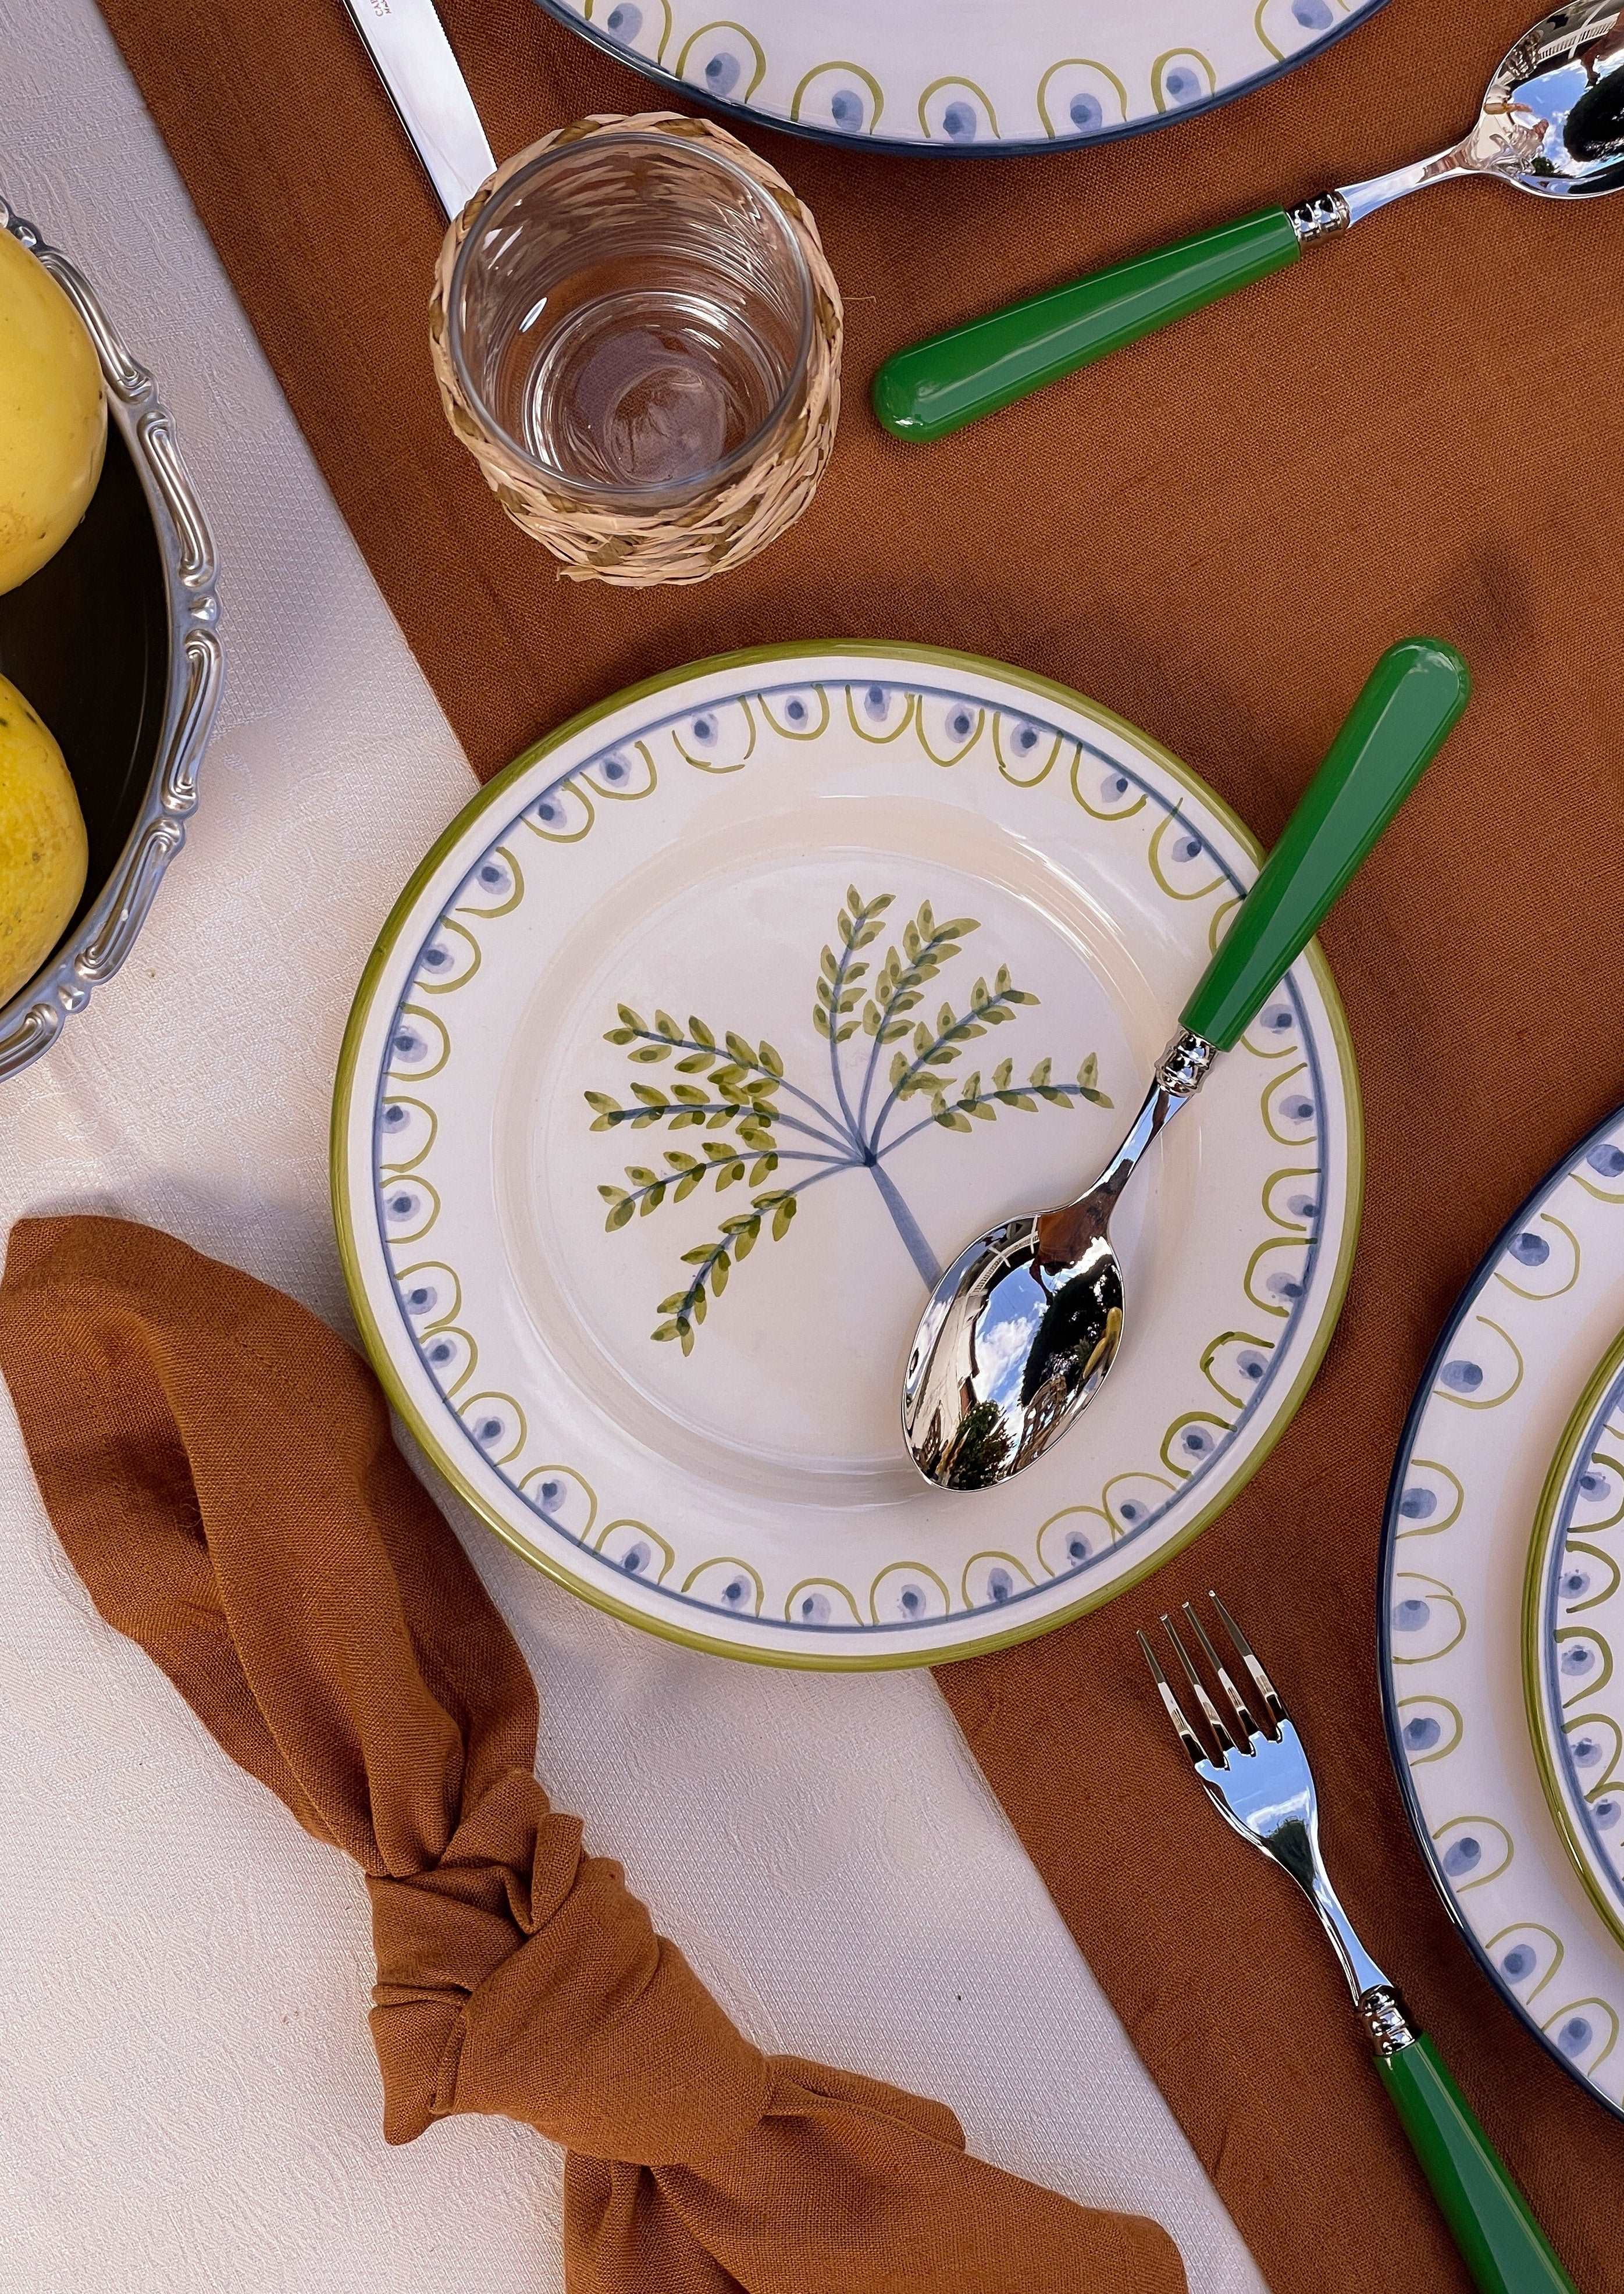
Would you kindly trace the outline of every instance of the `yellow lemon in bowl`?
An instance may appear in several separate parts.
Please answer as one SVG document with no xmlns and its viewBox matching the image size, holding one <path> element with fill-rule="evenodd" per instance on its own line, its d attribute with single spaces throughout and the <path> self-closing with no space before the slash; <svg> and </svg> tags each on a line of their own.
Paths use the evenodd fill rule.
<svg viewBox="0 0 1624 2294">
<path fill-rule="evenodd" d="M 77 909 L 85 885 L 87 864 L 86 832 L 77 797 L 60 746 L 17 687 L 0 676 L 0 1006 L 40 971 Z"/>
<path fill-rule="evenodd" d="M 19 586 L 51 557 L 77 525 L 97 485 L 105 450 L 107 418 L 101 371 L 91 339 L 67 295 L 34 256 L 8 232 L 0 229 L 0 594 Z"/>
</svg>

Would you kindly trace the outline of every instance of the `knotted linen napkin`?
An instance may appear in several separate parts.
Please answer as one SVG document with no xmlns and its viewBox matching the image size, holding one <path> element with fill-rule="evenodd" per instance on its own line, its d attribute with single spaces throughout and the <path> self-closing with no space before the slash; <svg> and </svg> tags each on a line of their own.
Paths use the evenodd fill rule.
<svg viewBox="0 0 1624 2294">
<path fill-rule="evenodd" d="M 951 2111 L 875 2080 L 755 2048 L 731 2021 L 626 1886 L 618 1865 L 583 1853 L 580 1819 L 552 1809 L 533 1771 L 540 1706 L 525 1662 L 457 1540 L 394 1444 L 384 1396 L 361 1358 L 295 1301 L 150 1228 L 91 1216 L 21 1222 L 12 1232 L 0 1291 L 0 1360 L 53 1526 L 103 1617 L 148 1650 L 231 1758 L 276 1792 L 309 1831 L 353 1856 L 367 1877 L 378 1959 L 370 2026 L 384 2078 L 386 2139 L 404 2143 L 453 2111 L 505 2113 L 564 2146 L 564 2271 L 578 2294 L 1182 2294 L 1186 2279 L 1173 2241 L 1152 2222 L 1082 2208 L 969 2156 Z"/>
</svg>

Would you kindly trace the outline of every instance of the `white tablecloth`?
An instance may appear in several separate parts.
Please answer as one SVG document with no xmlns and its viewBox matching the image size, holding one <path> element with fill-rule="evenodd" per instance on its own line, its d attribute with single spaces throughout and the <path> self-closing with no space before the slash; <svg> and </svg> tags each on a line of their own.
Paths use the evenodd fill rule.
<svg viewBox="0 0 1624 2294">
<path fill-rule="evenodd" d="M 559 2156 L 521 2127 L 460 2119 L 393 2152 L 379 2135 L 380 2084 L 363 2021 L 370 1971 L 367 1908 L 355 1873 L 226 1760 L 146 1658 L 98 1621 L 49 1533 L 7 1402 L 0 1397 L 0 2282 L 8 2294 L 385 2294 L 459 2282 L 497 2294 L 558 2287 Z M 25 1211 L 102 1207 L 151 1220 L 292 1291 L 347 1328 L 325 1199 L 328 1086 L 353 984 L 398 884 L 472 786 L 465 761 L 327 493 L 91 0 L 0 0 L 0 190 L 89 271 L 166 390 L 223 552 L 229 687 L 194 827 L 129 965 L 40 1064 L 0 1089 L 0 1230 Z M 464 1518 L 459 1524 L 543 1688 L 541 1769 L 748 2029 L 761 2040 L 889 2077 L 949 2101 L 982 2153 L 1084 2200 L 1153 2213 L 1174 2231 L 1199 2294 L 1257 2294 L 1258 2276 L 923 1675 L 815 1679 L 686 1654 L 599 1615 L 551 1587 Z M 1129 1663 L 1105 1619 L 1096 1630 L 1101 1659 Z"/>
</svg>

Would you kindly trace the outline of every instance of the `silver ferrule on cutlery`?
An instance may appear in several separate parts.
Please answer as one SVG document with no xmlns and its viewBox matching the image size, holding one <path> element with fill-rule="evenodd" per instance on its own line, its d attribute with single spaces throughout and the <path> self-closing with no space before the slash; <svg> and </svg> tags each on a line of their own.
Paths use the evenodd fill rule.
<svg viewBox="0 0 1624 2294">
<path fill-rule="evenodd" d="M 1414 2044 L 1418 2035 L 1410 2024 L 1401 1996 L 1393 1986 L 1384 1982 L 1360 1996 L 1357 2004 L 1374 2052 L 1381 2058 L 1390 2058 Z"/>
</svg>

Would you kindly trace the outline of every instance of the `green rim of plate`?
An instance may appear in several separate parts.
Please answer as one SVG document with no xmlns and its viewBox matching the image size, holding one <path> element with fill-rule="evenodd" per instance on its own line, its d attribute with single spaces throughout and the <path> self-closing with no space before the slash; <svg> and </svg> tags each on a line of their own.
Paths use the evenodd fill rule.
<svg viewBox="0 0 1624 2294">
<path fill-rule="evenodd" d="M 1046 1634 L 1118 1598 L 1181 1551 L 1238 1496 L 1274 1449 L 1299 1411 L 1341 1316 L 1362 1216 L 1364 1166 L 1362 1104 L 1351 1034 L 1327 959 L 1316 938 L 1304 951 L 1330 1021 L 1347 1111 L 1347 1220 L 1325 1311 L 1274 1428 L 1236 1479 L 1218 1493 L 1180 1533 L 1133 1570 L 1055 1614 L 926 1655 L 804 1655 L 745 1647 L 653 1617 L 579 1579 L 517 1535 L 462 1473 L 434 1427 L 413 1403 L 396 1372 L 361 1277 L 345 1165 L 349 1123 L 362 1034 L 381 973 L 414 910 L 418 895 L 452 848 L 524 772 L 589 728 L 625 707 L 707 673 L 838 655 L 902 661 L 991 676 L 1073 711 L 1132 740 L 1208 807 L 1255 863 L 1264 857 L 1262 845 L 1228 805 L 1181 761 L 1128 721 L 1061 684 L 993 659 L 952 649 L 878 640 L 798 640 L 706 656 L 623 688 L 573 717 L 521 752 L 453 818 L 416 868 L 395 902 L 361 973 L 344 1035 L 336 1074 L 329 1138 L 329 1177 L 337 1243 L 350 1302 L 367 1354 L 394 1411 L 440 1476 L 506 1545 L 572 1595 L 646 1631 L 708 1655 L 795 1671 L 873 1672 L 933 1667 L 997 1651 Z"/>
<path fill-rule="evenodd" d="M 1566 1485 L 1590 1433 L 1596 1411 L 1624 1368 L 1624 1334 L 1622 1330 L 1602 1359 L 1568 1421 L 1543 1485 L 1534 1522 L 1524 1586 L 1522 1628 L 1522 1669 L 1526 1713 L 1539 1782 L 1563 1844 L 1588 1895 L 1613 1933 L 1624 1944 L 1624 1915 L 1617 1899 L 1599 1881 L 1578 1838 L 1554 1750 L 1542 1724 L 1541 1680 L 1544 1651 L 1544 1592 L 1550 1544 Z"/>
</svg>

